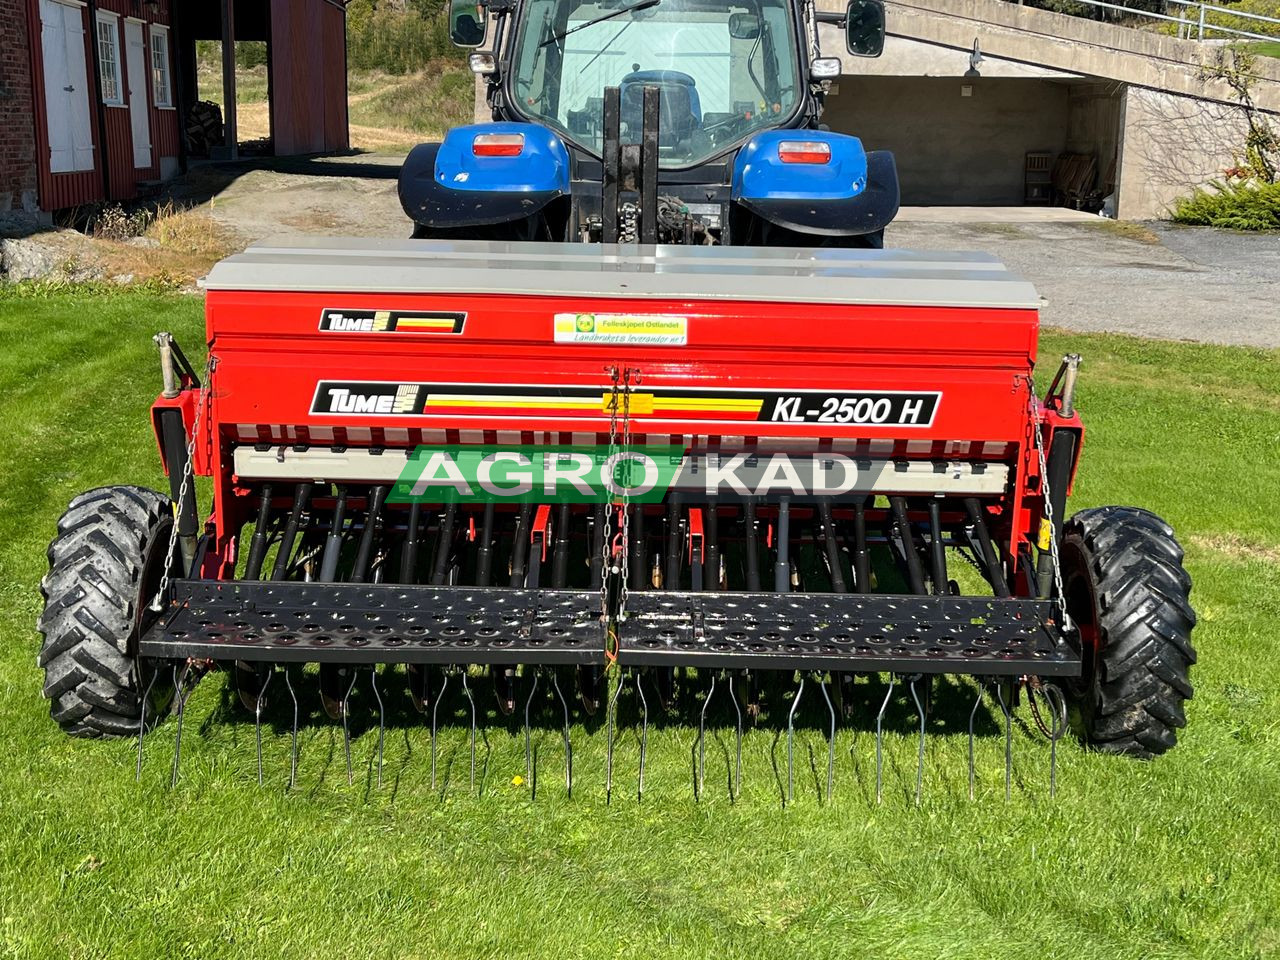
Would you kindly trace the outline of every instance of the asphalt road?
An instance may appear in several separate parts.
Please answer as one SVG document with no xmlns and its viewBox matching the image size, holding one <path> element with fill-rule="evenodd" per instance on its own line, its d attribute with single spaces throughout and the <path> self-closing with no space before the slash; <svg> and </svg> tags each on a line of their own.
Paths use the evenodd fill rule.
<svg viewBox="0 0 1280 960">
<path fill-rule="evenodd" d="M 1042 315 L 1044 324 L 1073 330 L 1128 333 L 1142 336 L 1271 348 L 1280 347 L 1280 237 L 1160 224 L 1126 225 L 1103 221 L 1043 223 L 949 223 L 912 221 L 891 225 L 886 237 L 887 246 L 991 252 L 1035 285 L 1043 298 Z"/>
</svg>

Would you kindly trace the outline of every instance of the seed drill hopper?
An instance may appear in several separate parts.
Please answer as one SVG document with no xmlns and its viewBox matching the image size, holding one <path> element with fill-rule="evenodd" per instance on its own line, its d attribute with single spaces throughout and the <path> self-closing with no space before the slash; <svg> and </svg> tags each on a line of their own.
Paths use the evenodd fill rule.
<svg viewBox="0 0 1280 960">
<path fill-rule="evenodd" d="M 611 728 L 623 692 L 637 714 L 721 692 L 741 715 L 792 716 L 807 683 L 836 717 L 868 675 L 891 678 L 875 729 L 896 685 L 923 721 L 934 676 L 969 674 L 1008 718 L 1018 684 L 1031 684 L 1055 738 L 1070 714 L 1081 737 L 1102 749 L 1150 757 L 1172 747 L 1190 689 L 1189 584 L 1170 528 L 1143 509 L 1110 507 L 1065 514 L 1084 431 L 1074 400 L 1078 358 L 1069 357 L 1036 387 L 1036 292 L 987 256 L 949 253 L 682 246 L 648 248 L 496 242 L 319 240 L 255 247 L 218 265 L 207 281 L 208 363 L 198 371 L 161 335 L 165 388 L 151 412 L 170 493 L 127 487 L 98 488 L 73 501 L 50 548 L 41 656 L 53 717 L 72 735 L 139 735 L 182 707 L 196 678 L 214 668 L 228 671 L 245 706 L 259 717 L 266 698 L 297 705 L 312 689 L 344 728 L 354 687 L 383 699 L 404 692 L 432 718 L 446 689 L 527 715 L 535 696 L 554 695 L 568 730 L 571 712 L 607 710 Z M 208 478 L 212 500 L 198 495 L 193 476 Z"/>
</svg>

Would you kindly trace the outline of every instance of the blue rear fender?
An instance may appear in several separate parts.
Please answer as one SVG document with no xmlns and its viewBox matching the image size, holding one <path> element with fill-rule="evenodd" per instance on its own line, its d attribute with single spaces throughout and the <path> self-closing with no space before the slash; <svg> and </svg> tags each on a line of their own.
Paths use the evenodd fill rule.
<svg viewBox="0 0 1280 960">
<path fill-rule="evenodd" d="M 798 232 L 832 236 L 854 236 L 881 231 L 896 215 L 899 204 L 899 187 L 893 154 L 886 151 L 866 152 L 859 138 L 824 130 L 767 130 L 753 136 L 735 157 L 731 183 L 731 200 L 765 220 Z M 778 147 L 787 142 L 825 143 L 830 157 L 822 163 L 783 162 Z"/>
<path fill-rule="evenodd" d="M 463 126 L 450 130 L 442 143 L 427 143 L 414 148 L 406 159 L 400 175 L 398 191 L 403 209 L 415 222 L 437 228 L 491 225 L 526 218 L 538 212 L 549 202 L 570 192 L 570 159 L 562 139 L 546 127 L 528 123 L 498 122 Z M 520 153 L 514 156 L 476 156 L 472 148 L 476 137 L 488 134 L 523 136 Z"/>
</svg>

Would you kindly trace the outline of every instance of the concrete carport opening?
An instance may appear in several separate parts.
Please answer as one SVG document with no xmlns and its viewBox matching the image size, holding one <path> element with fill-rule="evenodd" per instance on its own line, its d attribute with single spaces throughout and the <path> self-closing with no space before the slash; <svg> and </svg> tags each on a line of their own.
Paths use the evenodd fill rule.
<svg viewBox="0 0 1280 960">
<path fill-rule="evenodd" d="M 1097 209 L 1107 197 L 1106 212 L 1124 219 L 1153 219 L 1165 216 L 1176 199 L 1222 176 L 1243 146 L 1248 123 L 1235 95 L 1224 83 L 1206 78 L 1204 67 L 1218 47 L 994 0 L 886 0 L 887 38 L 882 57 L 870 60 L 847 55 L 838 26 L 820 26 L 822 55 L 842 57 L 843 69 L 828 98 L 822 122 L 835 131 L 859 136 L 868 149 L 888 149 L 896 153 L 904 206 L 1001 206 L 1067 204 Z M 1280 123 L 1280 62 L 1258 57 L 1252 96 L 1258 111 Z M 822 10 L 843 10 L 842 0 L 819 0 Z"/>
<path fill-rule="evenodd" d="M 1104 196 L 1113 191 L 1123 86 L 1101 80 L 1043 75 L 1011 65 L 987 64 L 980 77 L 964 77 L 965 65 L 955 74 L 912 76 L 842 76 L 829 100 L 822 120 L 834 130 L 858 135 L 869 149 L 888 148 L 896 153 L 904 206 L 964 205 L 1003 206 L 1052 203 L 1051 166 L 1064 154 L 1094 157 L 1096 192 Z M 908 41 L 892 40 L 886 45 L 886 59 Z"/>
</svg>

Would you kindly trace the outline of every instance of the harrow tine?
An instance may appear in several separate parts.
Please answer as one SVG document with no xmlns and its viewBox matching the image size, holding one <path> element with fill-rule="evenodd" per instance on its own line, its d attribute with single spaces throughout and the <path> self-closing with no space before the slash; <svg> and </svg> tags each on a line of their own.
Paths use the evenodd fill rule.
<svg viewBox="0 0 1280 960">
<path fill-rule="evenodd" d="M 284 680 L 293 705 L 293 719 L 291 735 L 291 755 L 289 787 L 291 789 L 296 785 L 298 720 L 299 716 L 298 701 L 291 680 L 291 669 L 286 666 L 284 670 Z"/>
<path fill-rule="evenodd" d="M 614 732 L 618 699 L 625 682 L 625 676 L 618 674 L 616 685 L 608 703 L 606 712 L 607 730 L 606 788 L 606 803 L 611 802 L 613 771 L 614 747 Z"/>
<path fill-rule="evenodd" d="M 256 746 L 257 778 L 259 787 L 263 784 L 262 745 L 261 720 L 262 710 L 265 693 L 274 675 L 274 669 L 268 672 L 265 682 L 259 689 L 255 704 L 255 734 Z"/>
<path fill-rule="evenodd" d="M 450 674 L 446 671 L 442 676 L 442 684 L 433 706 L 432 713 L 430 738 L 431 756 L 431 787 L 434 792 L 437 781 L 437 729 L 438 709 L 447 687 Z"/>
<path fill-rule="evenodd" d="M 351 753 L 351 744 L 349 728 L 349 699 L 357 679 L 358 671 L 353 670 L 351 681 L 341 702 L 341 710 L 347 778 L 349 787 L 353 782 L 352 762 Z"/>
<path fill-rule="evenodd" d="M 541 670 L 533 670 L 533 682 L 526 703 L 524 718 L 524 728 L 526 775 L 526 780 L 530 786 L 531 793 L 536 793 L 531 750 L 530 709 L 536 692 Z"/>
<path fill-rule="evenodd" d="M 471 719 L 471 726 L 469 746 L 470 750 L 470 790 L 474 795 L 475 785 L 476 742 L 477 728 L 477 719 L 474 699 L 468 683 L 468 675 L 465 668 L 461 673 L 461 680 L 463 691 L 469 703 Z"/>
<path fill-rule="evenodd" d="M 1004 699 L 1003 683 L 997 682 L 996 687 L 997 698 L 1004 716 L 1005 722 L 1005 789 L 1006 801 L 1011 800 L 1012 762 L 1012 714 Z"/>
<path fill-rule="evenodd" d="M 834 768 L 835 758 L 836 714 L 832 701 L 827 689 L 827 683 L 825 679 L 819 679 L 819 686 L 830 715 L 830 736 L 828 742 L 828 763 L 826 793 L 826 800 L 830 802 L 833 791 Z"/>
<path fill-rule="evenodd" d="M 787 740 L 787 764 L 788 768 L 787 781 L 787 805 L 791 804 L 793 793 L 794 768 L 793 759 L 794 717 L 803 693 L 805 680 L 802 674 L 797 691 L 788 715 Z"/>
<path fill-rule="evenodd" d="M 562 706 L 564 721 L 563 733 L 565 756 L 566 790 L 567 796 L 571 798 L 572 794 L 572 753 L 569 722 L 569 712 L 567 703 L 559 687 L 557 673 L 553 670 L 551 674 L 554 690 Z"/>
<path fill-rule="evenodd" d="M 647 753 L 647 735 L 648 717 L 647 700 L 643 692 L 641 673 L 636 672 L 636 689 L 641 703 L 642 714 L 637 800 L 642 800 L 643 794 L 645 766 Z"/>
<path fill-rule="evenodd" d="M 705 721 L 707 710 L 715 692 L 716 676 L 713 672 L 711 679 L 711 683 L 700 714 L 698 742 L 698 759 L 695 789 L 695 800 L 700 801 L 703 793 L 705 761 Z"/>
<path fill-rule="evenodd" d="M 736 752 L 734 776 L 731 786 L 731 800 L 736 802 L 740 793 L 742 758 L 742 717 L 741 708 L 735 693 L 733 683 L 733 675 L 731 672 L 728 676 L 728 693 L 735 710 L 736 720 L 736 737 L 735 742 Z"/>
<path fill-rule="evenodd" d="M 146 714 L 147 705 L 158 671 L 154 669 L 142 697 L 138 727 L 138 735 L 137 758 L 135 776 L 135 781 L 140 781 L 143 759 L 143 742 L 145 730 Z"/>
<path fill-rule="evenodd" d="M 176 787 L 179 777 L 182 731 L 183 721 L 187 697 L 183 695 L 182 689 L 187 677 L 191 665 L 189 661 L 183 666 L 180 675 L 176 664 L 174 668 L 174 683 L 177 699 L 177 718 L 175 738 L 175 748 L 171 776 L 171 788 Z"/>
<path fill-rule="evenodd" d="M 890 674 L 889 685 L 883 702 L 876 719 L 876 800 L 878 805 L 882 800 L 883 769 L 882 754 L 882 721 L 896 682 L 896 675 Z"/>
<path fill-rule="evenodd" d="M 377 674 L 377 666 L 373 665 L 371 669 L 371 688 L 378 705 L 379 727 L 377 762 L 377 788 L 382 788 L 383 772 L 385 726 L 384 705 L 376 682 Z"/>
<path fill-rule="evenodd" d="M 1065 734 L 1068 728 L 1067 707 L 1065 697 L 1059 687 L 1054 684 L 1044 684 L 1042 691 L 1044 696 L 1053 712 L 1053 722 L 1049 729 L 1050 749 L 1050 798 L 1056 797 L 1056 757 L 1057 743 Z"/>
<path fill-rule="evenodd" d="M 986 681 L 978 678 L 978 692 L 970 713 L 968 733 L 968 762 L 969 770 L 968 793 L 970 800 L 974 799 L 975 791 L 975 758 L 974 754 L 975 740 L 974 729 L 976 714 L 985 692 Z"/>
<path fill-rule="evenodd" d="M 920 720 L 920 726 L 915 795 L 915 803 L 919 805 L 922 794 L 922 786 L 924 767 L 924 759 L 926 727 L 926 714 L 916 689 L 916 684 L 920 677 L 916 676 L 909 680 L 909 689 Z"/>
</svg>

